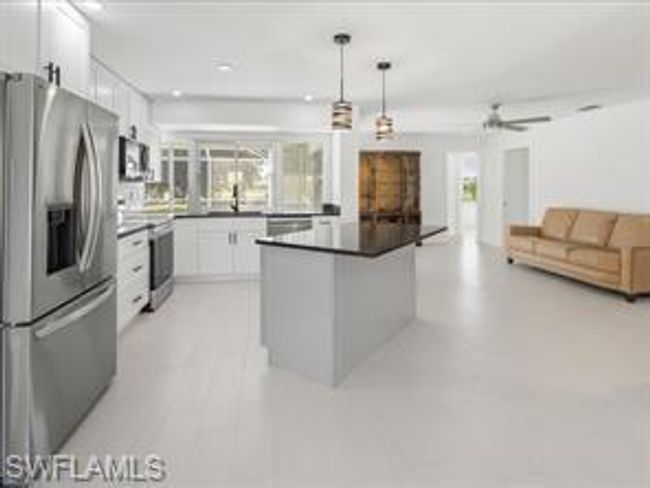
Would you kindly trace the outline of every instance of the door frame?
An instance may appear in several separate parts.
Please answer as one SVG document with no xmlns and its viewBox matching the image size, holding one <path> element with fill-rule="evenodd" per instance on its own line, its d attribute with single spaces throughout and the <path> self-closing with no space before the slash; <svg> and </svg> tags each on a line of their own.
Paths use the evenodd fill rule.
<svg viewBox="0 0 650 488">
<path fill-rule="evenodd" d="M 516 146 L 504 149 L 502 154 L 503 160 L 503 170 L 502 179 L 503 177 L 502 216 L 503 224 L 506 228 L 510 225 L 509 216 L 509 208 L 508 195 L 510 168 L 513 161 L 508 158 L 508 154 L 519 153 L 526 153 L 526 158 L 525 162 L 526 168 L 526 173 L 525 177 L 526 185 L 526 209 L 522 213 L 526 216 L 516 222 L 527 225 L 531 220 L 532 209 L 531 200 L 531 165 L 530 148 L 527 146 Z M 515 164 L 523 164 L 521 161 Z"/>
</svg>

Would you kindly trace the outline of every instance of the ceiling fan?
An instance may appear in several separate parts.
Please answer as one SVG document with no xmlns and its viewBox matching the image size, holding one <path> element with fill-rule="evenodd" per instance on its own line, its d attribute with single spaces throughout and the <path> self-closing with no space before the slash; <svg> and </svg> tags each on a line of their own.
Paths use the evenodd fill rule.
<svg viewBox="0 0 650 488">
<path fill-rule="evenodd" d="M 499 113 L 500 103 L 495 103 L 491 105 L 491 112 L 486 120 L 483 124 L 484 129 L 505 129 L 519 132 L 526 131 L 528 128 L 524 126 L 528 124 L 547 122 L 553 120 L 548 116 L 542 116 L 518 119 L 504 120 L 500 117 Z"/>
</svg>

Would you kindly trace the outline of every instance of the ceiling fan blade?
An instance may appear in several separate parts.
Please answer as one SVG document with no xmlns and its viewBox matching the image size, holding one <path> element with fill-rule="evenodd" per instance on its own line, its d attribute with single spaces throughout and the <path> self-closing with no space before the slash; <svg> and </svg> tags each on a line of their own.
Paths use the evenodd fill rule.
<svg viewBox="0 0 650 488">
<path fill-rule="evenodd" d="M 509 122 L 505 123 L 505 122 L 501 125 L 501 129 L 502 128 L 509 130 L 520 132 L 526 131 L 528 130 L 526 127 L 515 125 Z"/>
<path fill-rule="evenodd" d="M 535 123 L 550 122 L 552 119 L 548 116 L 541 116 L 537 117 L 534 117 L 518 119 L 512 119 L 504 121 L 505 123 L 512 124 L 528 124 Z"/>
</svg>

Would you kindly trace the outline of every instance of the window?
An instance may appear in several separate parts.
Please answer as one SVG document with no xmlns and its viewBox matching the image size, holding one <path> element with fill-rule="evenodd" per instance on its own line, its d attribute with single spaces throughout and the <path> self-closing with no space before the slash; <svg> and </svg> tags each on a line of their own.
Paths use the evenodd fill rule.
<svg viewBox="0 0 650 488">
<path fill-rule="evenodd" d="M 269 177 L 272 164 L 272 145 L 268 144 L 214 143 L 202 143 L 199 148 L 199 167 L 198 180 L 202 207 L 209 209 L 228 209 L 234 200 L 234 190 L 236 184 L 239 195 L 240 206 L 249 210 L 269 208 Z"/>
<path fill-rule="evenodd" d="M 320 208 L 322 204 L 323 168 L 323 149 L 322 144 L 305 142 L 297 143 L 280 143 L 280 162 L 276 205 L 281 209 L 298 210 L 305 209 L 310 210 Z"/>
<path fill-rule="evenodd" d="M 184 211 L 229 210 L 234 202 L 234 191 L 236 185 L 241 210 L 314 210 L 322 206 L 324 153 L 323 142 L 287 141 L 228 141 L 223 142 L 173 143 L 162 147 L 159 181 L 146 183 L 147 199 L 147 208 L 156 211 Z"/>
<path fill-rule="evenodd" d="M 190 151 L 186 145 L 173 144 L 161 147 L 161 161 L 160 176 L 157 181 L 147 182 L 145 186 L 146 196 L 146 210 L 156 212 L 187 211 L 189 204 L 189 171 Z"/>
</svg>

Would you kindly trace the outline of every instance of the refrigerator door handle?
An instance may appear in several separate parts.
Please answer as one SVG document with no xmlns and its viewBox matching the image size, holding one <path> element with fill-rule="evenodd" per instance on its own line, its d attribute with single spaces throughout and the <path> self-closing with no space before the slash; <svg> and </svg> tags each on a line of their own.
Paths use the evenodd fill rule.
<svg viewBox="0 0 650 488">
<path fill-rule="evenodd" d="M 90 123 L 86 123 L 86 129 L 89 139 L 90 153 L 91 157 L 90 160 L 93 167 L 93 175 L 94 185 L 92 199 L 92 206 L 93 226 L 90 228 L 91 236 L 87 260 L 87 264 L 89 267 L 94 257 L 100 232 L 101 231 L 103 208 L 103 194 L 102 190 L 103 186 L 102 168 L 97 149 L 95 136 Z"/>
<path fill-rule="evenodd" d="M 96 208 L 97 180 L 95 175 L 96 167 L 93 161 L 93 151 L 87 124 L 82 124 L 82 138 L 86 156 L 85 161 L 89 161 L 90 183 L 90 201 L 88 222 L 86 228 L 86 234 L 83 239 L 83 243 L 79 263 L 79 268 L 81 272 L 85 272 L 88 268 L 90 264 L 90 254 L 93 243 L 96 224 Z"/>
<path fill-rule="evenodd" d="M 75 323 L 80 319 L 102 305 L 115 291 L 115 284 L 112 280 L 107 287 L 98 294 L 93 294 L 88 301 L 71 313 L 53 319 L 45 324 L 34 332 L 37 339 L 41 340 Z"/>
</svg>

